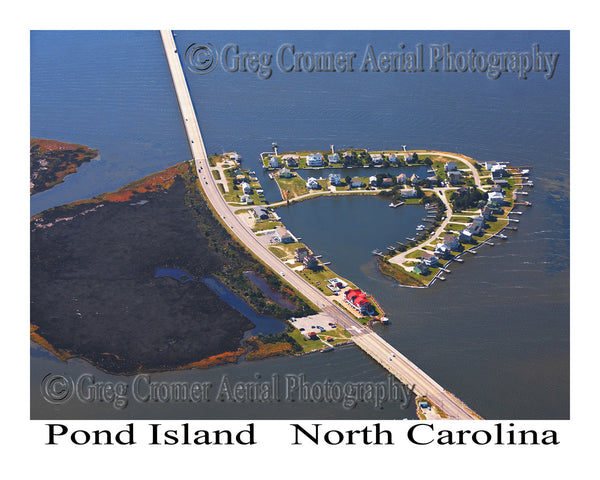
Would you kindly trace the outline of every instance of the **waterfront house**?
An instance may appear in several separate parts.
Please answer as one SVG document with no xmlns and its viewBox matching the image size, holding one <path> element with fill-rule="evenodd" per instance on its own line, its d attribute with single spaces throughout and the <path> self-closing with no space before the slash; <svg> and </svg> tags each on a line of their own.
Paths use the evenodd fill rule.
<svg viewBox="0 0 600 480">
<path fill-rule="evenodd" d="M 254 201 L 250 196 L 245 194 L 245 195 L 240 196 L 241 202 L 244 203 L 249 204 L 253 204 L 254 202 Z"/>
<path fill-rule="evenodd" d="M 307 179 L 306 186 L 309 189 L 318 189 L 321 187 L 320 186 L 316 178 L 312 177 L 311 177 Z"/>
<path fill-rule="evenodd" d="M 290 178 L 294 176 L 294 175 L 289 169 L 284 167 L 279 170 L 279 177 L 282 178 Z"/>
<path fill-rule="evenodd" d="M 466 228 L 460 232 L 460 235 L 459 240 L 462 242 L 472 243 L 472 234 L 470 230 Z"/>
<path fill-rule="evenodd" d="M 360 177 L 355 177 L 351 179 L 351 188 L 359 188 L 363 186 L 363 183 Z"/>
<path fill-rule="evenodd" d="M 340 174 L 331 173 L 328 177 L 330 184 L 334 186 L 340 185 L 342 183 L 341 176 Z"/>
<path fill-rule="evenodd" d="M 444 165 L 444 169 L 447 173 L 458 170 L 457 169 L 457 163 L 454 161 L 449 161 Z"/>
<path fill-rule="evenodd" d="M 508 162 L 484 162 L 484 168 L 487 170 L 492 171 L 493 168 L 506 168 L 508 164 Z"/>
<path fill-rule="evenodd" d="M 434 255 L 428 252 L 426 252 L 422 254 L 421 259 L 427 266 L 432 267 L 437 266 L 439 263 L 439 258 Z"/>
<path fill-rule="evenodd" d="M 489 220 L 492 218 L 495 211 L 492 207 L 488 204 L 481 209 L 481 215 L 484 219 Z"/>
<path fill-rule="evenodd" d="M 246 175 L 242 173 L 237 173 L 235 177 L 235 181 L 236 183 L 240 183 L 246 181 L 247 181 L 247 179 Z"/>
<path fill-rule="evenodd" d="M 497 164 L 493 166 L 492 166 L 490 172 L 491 170 L 492 179 L 500 179 L 507 175 L 506 169 L 506 165 L 502 164 Z"/>
<path fill-rule="evenodd" d="M 408 154 L 409 153 L 405 153 L 403 154 L 404 158 L 404 161 L 407 163 L 412 163 L 413 158 L 412 155 Z"/>
<path fill-rule="evenodd" d="M 489 190 L 489 192 L 498 192 L 503 193 L 503 189 L 502 189 L 501 185 L 500 185 L 496 183 L 496 184 L 492 186 Z"/>
<path fill-rule="evenodd" d="M 309 250 L 305 247 L 301 247 L 301 248 L 296 249 L 294 253 L 294 258 L 296 262 L 303 263 L 305 258 L 310 254 Z"/>
<path fill-rule="evenodd" d="M 417 197 L 417 193 L 416 189 L 402 189 L 401 191 L 400 189 L 401 196 L 404 198 L 415 198 Z"/>
<path fill-rule="evenodd" d="M 498 204 L 502 204 L 504 200 L 504 196 L 502 192 L 493 191 L 489 191 L 491 192 L 488 192 L 488 201 L 493 202 Z"/>
<path fill-rule="evenodd" d="M 311 154 L 307 155 L 306 160 L 306 165 L 309 167 L 315 167 L 322 166 L 323 164 L 323 155 L 320 153 L 313 153 L 315 154 Z"/>
<path fill-rule="evenodd" d="M 294 240 L 291 234 L 283 227 L 276 227 L 275 230 L 275 238 L 281 243 L 292 243 L 295 241 Z"/>
<path fill-rule="evenodd" d="M 506 180 L 502 179 L 494 179 L 494 181 L 495 185 L 503 188 L 507 187 L 509 184 L 510 183 Z"/>
<path fill-rule="evenodd" d="M 248 194 L 247 195 L 252 193 L 252 189 L 249 184 L 245 181 L 240 184 L 240 186 L 244 194 Z"/>
<path fill-rule="evenodd" d="M 268 167 L 271 168 L 278 168 L 279 166 L 279 161 L 276 157 L 272 156 L 268 158 Z"/>
<path fill-rule="evenodd" d="M 473 221 L 467 228 L 471 233 L 473 235 L 477 235 L 475 236 L 482 235 L 484 232 L 485 220 L 484 218 L 480 216 L 473 219 Z"/>
<path fill-rule="evenodd" d="M 388 188 L 392 186 L 393 184 L 393 179 L 390 177 L 386 177 L 382 179 L 382 187 L 384 188 Z"/>
<path fill-rule="evenodd" d="M 237 162 L 240 160 L 241 160 L 241 156 L 236 153 L 231 153 L 233 154 L 229 155 L 230 160 Z"/>
<path fill-rule="evenodd" d="M 338 153 L 335 153 L 328 155 L 328 161 L 330 164 L 335 163 L 339 163 L 340 161 Z"/>
<path fill-rule="evenodd" d="M 304 256 L 303 263 L 305 268 L 307 269 L 314 270 L 312 271 L 317 270 L 319 266 L 319 262 L 317 258 L 313 255 L 308 255 Z"/>
<path fill-rule="evenodd" d="M 396 179 L 398 184 L 406 184 L 407 180 L 406 174 L 402 173 L 396 177 Z"/>
<path fill-rule="evenodd" d="M 417 274 L 424 275 L 428 275 L 430 271 L 428 266 L 423 262 L 419 263 L 413 267 L 413 272 Z"/>
<path fill-rule="evenodd" d="M 254 214 L 260 219 L 266 219 L 269 217 L 269 213 L 267 209 L 266 208 L 261 206 L 258 206 L 254 208 Z"/>
<path fill-rule="evenodd" d="M 290 168 L 296 168 L 299 166 L 298 157 L 293 156 L 289 156 L 286 160 L 287 166 Z"/>
<path fill-rule="evenodd" d="M 421 179 L 420 178 L 417 174 L 413 174 L 410 178 L 410 181 L 414 184 L 419 183 L 417 182 Z"/>
<path fill-rule="evenodd" d="M 444 245 L 446 245 L 449 249 L 453 251 L 457 251 L 460 245 L 459 240 L 456 236 L 449 234 L 444 236 L 443 241 Z"/>
<path fill-rule="evenodd" d="M 377 184 L 377 178 L 376 176 L 373 176 L 369 177 L 369 184 L 372 186 L 376 186 Z"/>
<path fill-rule="evenodd" d="M 434 250 L 434 254 L 439 258 L 444 258 L 444 259 L 448 258 L 451 254 L 451 250 L 450 249 L 446 244 L 442 243 L 438 243 L 435 248 Z"/>
<path fill-rule="evenodd" d="M 391 153 L 390 155 L 389 153 L 388 159 L 390 163 L 397 164 L 397 155 L 395 153 Z"/>
<path fill-rule="evenodd" d="M 371 157 L 372 160 L 375 165 L 379 165 L 383 164 L 383 158 L 381 154 L 372 154 Z"/>
<path fill-rule="evenodd" d="M 372 315 L 376 312 L 374 308 L 367 298 L 366 294 L 359 289 L 351 290 L 346 291 L 345 298 L 346 302 L 362 314 Z"/>
</svg>

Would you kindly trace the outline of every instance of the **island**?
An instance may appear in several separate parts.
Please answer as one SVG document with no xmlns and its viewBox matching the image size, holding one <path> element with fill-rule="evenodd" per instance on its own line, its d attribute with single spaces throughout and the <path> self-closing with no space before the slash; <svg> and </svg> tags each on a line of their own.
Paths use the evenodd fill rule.
<svg viewBox="0 0 600 480">
<path fill-rule="evenodd" d="M 98 156 L 98 150 L 92 149 L 84 145 L 68 143 L 52 140 L 32 138 L 30 141 L 30 195 L 36 194 L 49 189 L 58 184 L 63 182 L 66 176 L 73 173 L 83 164 L 90 161 Z"/>
<path fill-rule="evenodd" d="M 229 235 L 213 215 L 198 186 L 199 181 L 191 162 L 183 162 L 134 182 L 118 190 L 44 211 L 31 217 L 31 338 L 63 359 L 81 357 L 106 373 L 119 374 L 207 367 L 218 364 L 263 358 L 267 356 L 303 353 L 304 349 L 286 330 L 293 330 L 284 320 L 315 314 L 317 309 L 259 262 Z M 220 297 L 207 280 L 211 279 L 250 305 L 255 312 L 272 317 L 282 326 L 277 333 L 249 336 L 255 324 Z"/>
</svg>

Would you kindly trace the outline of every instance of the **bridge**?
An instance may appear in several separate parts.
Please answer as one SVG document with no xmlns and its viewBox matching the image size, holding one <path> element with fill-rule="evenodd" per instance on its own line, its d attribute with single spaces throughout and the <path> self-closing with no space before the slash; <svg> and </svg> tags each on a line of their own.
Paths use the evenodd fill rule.
<svg viewBox="0 0 600 480">
<path fill-rule="evenodd" d="M 445 390 L 425 373 L 377 334 L 359 323 L 348 313 L 344 311 L 328 297 L 316 288 L 306 282 L 263 245 L 259 241 L 250 227 L 233 212 L 219 191 L 218 186 L 209 169 L 208 158 L 172 32 L 164 29 L 160 34 L 171 74 L 187 137 L 200 185 L 209 204 L 225 228 L 266 265 L 286 281 L 302 295 L 319 308 L 335 322 L 351 333 L 353 341 L 372 358 L 383 366 L 410 389 L 414 384 L 414 392 L 418 395 L 424 395 L 446 413 L 450 419 L 475 419 L 480 418 L 458 399 Z"/>
</svg>

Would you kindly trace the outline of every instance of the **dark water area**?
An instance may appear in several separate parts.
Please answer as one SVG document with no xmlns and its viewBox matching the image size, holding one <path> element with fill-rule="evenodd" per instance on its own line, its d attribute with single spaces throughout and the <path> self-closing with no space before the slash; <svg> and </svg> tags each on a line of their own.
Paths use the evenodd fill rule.
<svg viewBox="0 0 600 480">
<path fill-rule="evenodd" d="M 202 278 L 202 282 L 219 295 L 219 297 L 248 318 L 256 326 L 245 335 L 247 336 L 253 336 L 261 334 L 280 333 L 286 330 L 286 324 L 272 317 L 261 315 L 254 311 L 245 301 L 235 294 L 219 281 L 212 277 Z"/>
<path fill-rule="evenodd" d="M 448 279 L 429 289 L 405 289 L 379 274 L 371 251 L 412 235 L 424 214 L 421 207 L 406 205 L 391 210 L 384 199 L 373 197 L 320 198 L 277 209 L 284 223 L 340 275 L 346 277 L 376 297 L 393 324 L 374 328 L 438 382 L 487 418 L 560 419 L 569 418 L 570 352 L 570 101 L 569 32 L 473 31 L 325 32 L 179 31 L 175 39 L 181 56 L 190 43 L 212 43 L 219 49 L 229 43 L 238 43 L 242 51 L 275 52 L 282 43 L 293 43 L 299 51 L 357 51 L 360 58 L 369 43 L 379 52 L 397 50 L 399 44 L 450 44 L 454 51 L 512 52 L 529 51 L 535 42 L 542 50 L 561 54 L 552 80 L 534 73 L 525 81 L 506 71 L 495 81 L 480 73 L 381 73 L 370 72 L 316 73 L 275 71 L 267 81 L 250 72 L 228 73 L 219 68 L 207 75 L 197 75 L 184 68 L 208 154 L 234 150 L 242 155 L 244 167 L 256 171 L 269 202 L 280 200 L 278 189 L 259 165 L 259 155 L 277 141 L 280 151 L 321 150 L 361 147 L 374 150 L 429 149 L 461 153 L 482 161 L 504 161 L 531 168 L 534 184 L 516 232 L 507 232 L 508 238 L 465 258 L 464 264 L 454 263 Z M 100 160 L 90 162 L 59 186 L 31 198 L 31 213 L 110 190 L 190 157 L 158 32 L 33 32 L 31 38 L 31 136 L 86 144 L 100 150 Z M 337 404 L 288 403 L 239 405 L 212 401 L 195 410 L 188 405 L 131 405 L 120 411 L 106 405 L 71 403 L 67 406 L 51 406 L 39 397 L 39 382 L 49 370 L 76 374 L 97 370 L 78 360 L 62 363 L 51 357 L 31 355 L 31 415 L 60 418 L 132 418 L 414 418 L 414 414 L 394 407 L 380 410 L 364 404 L 348 410 Z M 223 374 L 247 381 L 259 375 L 305 373 L 312 380 L 328 378 L 341 381 L 385 380 L 386 372 L 357 348 L 348 346 L 326 355 L 271 359 L 198 371 L 163 373 L 159 379 L 203 378 L 218 383 Z M 350 176 L 399 171 L 392 169 L 351 169 Z M 326 177 L 326 169 L 313 172 Z"/>
<path fill-rule="evenodd" d="M 249 271 L 244 273 L 252 282 L 258 288 L 267 295 L 280 306 L 289 310 L 295 310 L 296 306 L 282 295 L 275 291 L 270 288 L 267 283 L 265 279 L 259 276 L 255 272 Z"/>
<path fill-rule="evenodd" d="M 181 283 L 185 283 L 189 281 L 193 281 L 193 279 L 190 275 L 183 271 L 178 269 L 166 268 L 157 268 L 155 273 L 155 277 L 169 277 L 175 279 Z"/>
</svg>

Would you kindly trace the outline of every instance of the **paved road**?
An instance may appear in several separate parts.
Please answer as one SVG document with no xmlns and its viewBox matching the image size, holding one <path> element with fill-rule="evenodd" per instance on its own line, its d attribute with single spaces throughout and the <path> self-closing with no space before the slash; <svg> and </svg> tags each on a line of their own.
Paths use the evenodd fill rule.
<svg viewBox="0 0 600 480">
<path fill-rule="evenodd" d="M 445 393 L 444 389 L 375 333 L 363 326 L 332 302 L 327 296 L 311 285 L 307 283 L 263 245 L 245 222 L 233 213 L 220 193 L 217 185 L 211 173 L 206 152 L 190 95 L 171 31 L 160 31 L 181 112 L 190 148 L 201 186 L 210 204 L 226 228 L 235 236 L 263 262 L 276 272 L 316 306 L 331 316 L 333 320 L 351 333 L 355 342 L 378 362 L 384 365 L 404 383 L 414 387 L 416 394 L 427 394 L 432 401 L 443 407 L 451 418 L 462 419 L 471 419 L 475 417 L 468 410 L 458 405 L 453 398 Z M 394 357 L 386 357 L 387 352 L 394 352 Z"/>
</svg>

